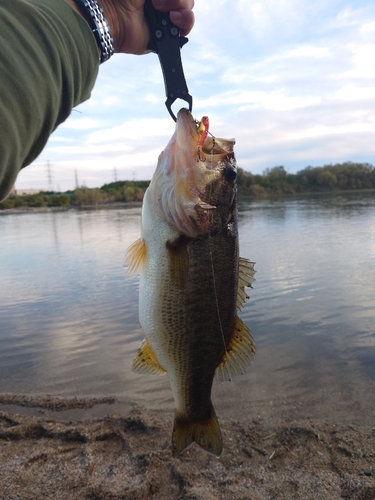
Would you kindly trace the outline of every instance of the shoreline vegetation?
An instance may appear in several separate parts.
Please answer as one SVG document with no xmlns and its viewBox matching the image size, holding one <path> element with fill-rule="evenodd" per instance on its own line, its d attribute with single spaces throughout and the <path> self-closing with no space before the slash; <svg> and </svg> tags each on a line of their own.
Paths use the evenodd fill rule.
<svg viewBox="0 0 375 500">
<path fill-rule="evenodd" d="M 325 193 L 358 190 L 370 190 L 375 189 L 375 167 L 368 163 L 345 162 L 340 164 L 331 164 L 320 167 L 313 167 L 309 166 L 293 174 L 286 171 L 284 166 L 276 166 L 270 169 L 266 169 L 262 174 L 253 174 L 238 167 L 237 180 L 239 199 L 259 199 L 276 196 L 318 193 Z M 0 203 L 0 214 L 30 211 L 50 211 L 65 210 L 71 208 L 82 208 L 102 206 L 112 207 L 127 204 L 138 204 L 142 202 L 144 194 L 151 181 L 130 181 L 126 180 L 105 184 L 99 188 L 80 187 L 72 191 L 61 193 L 43 191 L 36 194 L 22 195 L 11 194 Z"/>
</svg>

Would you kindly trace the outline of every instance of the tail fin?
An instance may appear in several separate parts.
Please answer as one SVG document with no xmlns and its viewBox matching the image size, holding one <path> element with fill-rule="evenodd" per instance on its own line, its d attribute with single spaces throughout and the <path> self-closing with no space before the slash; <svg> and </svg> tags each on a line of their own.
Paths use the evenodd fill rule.
<svg viewBox="0 0 375 500">
<path fill-rule="evenodd" d="M 176 411 L 172 437 L 172 454 L 174 457 L 179 454 L 193 442 L 195 442 L 202 448 L 218 457 L 222 454 L 222 440 L 220 427 L 212 404 L 207 417 L 199 421 L 192 421 L 180 414 Z"/>
</svg>

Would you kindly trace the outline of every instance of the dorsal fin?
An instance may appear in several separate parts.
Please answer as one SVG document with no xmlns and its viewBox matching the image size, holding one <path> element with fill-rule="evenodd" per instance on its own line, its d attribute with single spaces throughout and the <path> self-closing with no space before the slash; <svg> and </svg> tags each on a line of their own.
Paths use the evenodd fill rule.
<svg viewBox="0 0 375 500">
<path fill-rule="evenodd" d="M 144 339 L 140 348 L 137 354 L 132 363 L 132 370 L 137 373 L 155 375 L 164 375 L 166 372 L 159 364 L 153 352 L 146 339 Z"/>
<path fill-rule="evenodd" d="M 222 359 L 215 372 L 215 380 L 222 382 L 229 381 L 239 374 L 244 373 L 255 354 L 255 344 L 251 332 L 238 316 L 236 316 L 235 327 L 226 351 Z"/>
<path fill-rule="evenodd" d="M 254 269 L 254 262 L 252 262 L 247 259 L 239 257 L 239 271 L 238 282 L 237 305 L 237 311 L 241 310 L 244 303 L 249 297 L 245 291 L 245 287 L 249 287 L 252 288 L 252 284 L 255 280 L 254 275 L 256 272 Z"/>
<path fill-rule="evenodd" d="M 137 274 L 140 272 L 145 262 L 147 254 L 147 250 L 145 242 L 142 238 L 139 238 L 127 249 L 125 257 L 123 262 L 124 266 L 128 266 L 127 275 L 129 276 Z"/>
</svg>

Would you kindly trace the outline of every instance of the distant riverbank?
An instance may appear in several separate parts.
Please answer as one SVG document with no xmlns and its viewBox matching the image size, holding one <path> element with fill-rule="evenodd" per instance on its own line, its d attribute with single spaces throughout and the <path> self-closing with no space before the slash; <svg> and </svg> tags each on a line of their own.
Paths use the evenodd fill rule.
<svg viewBox="0 0 375 500">
<path fill-rule="evenodd" d="M 296 173 L 288 173 L 282 165 L 264 171 L 262 175 L 245 171 L 239 167 L 237 171 L 237 182 L 239 199 L 260 199 L 292 195 L 320 193 L 335 193 L 353 191 L 375 190 L 375 167 L 367 163 L 355 163 L 350 161 L 340 164 L 332 164 L 321 167 L 307 167 Z M 110 207 L 119 206 L 129 203 L 140 203 L 149 184 L 149 180 L 142 181 L 118 181 L 104 185 L 99 188 L 82 187 L 64 193 L 44 192 L 20 196 L 16 194 L 12 194 L 0 203 L 0 213 L 21 213 L 30 209 L 55 209 Z M 14 208 L 17 212 L 8 212 Z"/>
<path fill-rule="evenodd" d="M 142 206 L 142 201 L 135 201 L 127 202 L 112 202 L 92 204 L 88 204 L 77 206 L 71 205 L 63 207 L 53 207 L 49 206 L 39 207 L 33 207 L 27 206 L 15 208 L 4 209 L 0 209 L 0 215 L 9 215 L 31 213 L 38 213 L 61 212 L 73 210 L 84 210 L 115 209 L 123 207 L 131 208 L 132 207 Z M 253 201 L 269 199 L 285 199 L 300 198 L 306 196 L 316 195 L 319 196 L 330 195 L 337 196 L 350 193 L 375 193 L 375 189 L 354 189 L 350 190 L 335 190 L 331 191 L 286 193 L 274 193 L 265 191 L 257 194 L 239 193 L 239 202 L 244 201 Z"/>
<path fill-rule="evenodd" d="M 0 215 L 22 214 L 27 213 L 37 213 L 60 212 L 72 210 L 85 210 L 108 209 L 112 209 L 124 207 L 132 207 L 141 206 L 143 202 L 139 201 L 137 202 L 120 202 L 106 203 L 91 205 L 74 206 L 58 207 L 22 207 L 18 208 L 4 209 L 0 210 Z"/>
</svg>

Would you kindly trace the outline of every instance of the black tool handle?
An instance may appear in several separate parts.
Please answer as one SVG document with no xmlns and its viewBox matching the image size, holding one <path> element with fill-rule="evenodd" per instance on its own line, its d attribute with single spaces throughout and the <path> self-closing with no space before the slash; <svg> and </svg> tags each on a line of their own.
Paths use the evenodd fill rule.
<svg viewBox="0 0 375 500">
<path fill-rule="evenodd" d="M 192 97 L 189 93 L 183 70 L 181 56 L 181 47 L 189 40 L 185 37 L 180 37 L 180 30 L 170 20 L 169 12 L 165 13 L 159 11 L 154 8 L 151 0 L 145 0 L 145 16 L 149 26 L 150 32 L 150 40 L 148 49 L 158 54 L 163 74 L 166 94 L 167 99 L 165 103 L 168 110 L 175 122 L 176 118 L 171 108 L 176 99 L 181 99 L 185 101 L 189 104 L 189 111 L 192 111 Z"/>
</svg>

